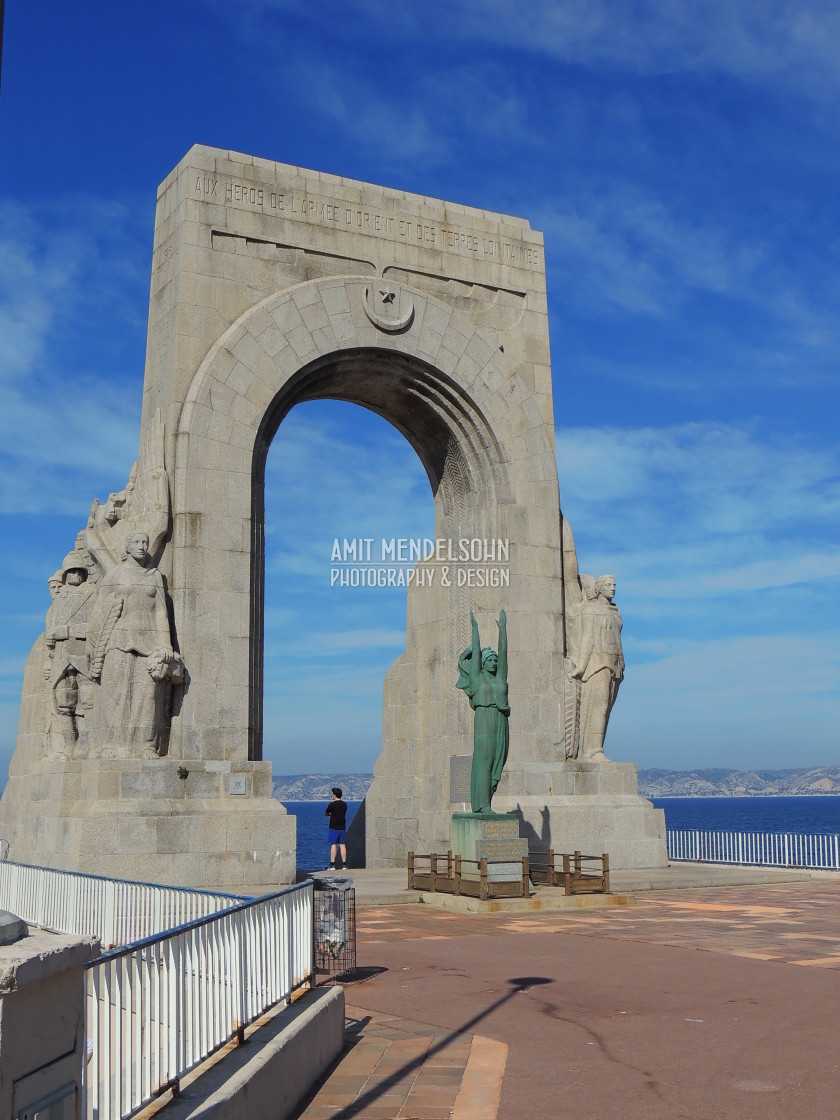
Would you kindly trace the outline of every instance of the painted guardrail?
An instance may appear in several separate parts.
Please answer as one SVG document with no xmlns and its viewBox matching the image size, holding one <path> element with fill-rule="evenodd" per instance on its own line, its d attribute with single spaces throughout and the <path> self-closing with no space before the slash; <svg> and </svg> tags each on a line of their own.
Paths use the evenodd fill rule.
<svg viewBox="0 0 840 1120">
<path fill-rule="evenodd" d="M 686 861 L 827 870 L 840 870 L 840 836 L 835 834 L 767 833 L 706 830 L 665 830 L 669 860 Z"/>
<path fill-rule="evenodd" d="M 297 988 L 314 983 L 313 884 L 311 880 L 258 899 L 184 888 L 113 879 L 0 860 L 0 905 L 35 925 L 61 933 L 95 936 L 106 946 L 118 946 L 86 965 L 86 1036 L 89 1059 L 84 1069 L 82 1116 L 89 1120 L 126 1120 L 167 1089 L 177 1087 L 182 1076 L 236 1036 L 270 1008 L 290 1000 Z"/>
<path fill-rule="evenodd" d="M 128 944 L 246 901 L 245 897 L 221 893 L 103 877 L 0 860 L 0 907 L 10 910 L 26 921 L 57 932 L 97 937 L 105 948 Z"/>
<path fill-rule="evenodd" d="M 234 1037 L 243 1038 L 244 1027 L 281 1002 L 289 1002 L 296 989 L 313 983 L 313 884 L 311 880 L 263 898 L 252 900 L 110 953 L 87 965 L 87 1034 L 90 1059 L 85 1071 L 82 1116 L 90 1120 L 126 1120 L 167 1089 L 177 1090 L 181 1077 Z"/>
</svg>

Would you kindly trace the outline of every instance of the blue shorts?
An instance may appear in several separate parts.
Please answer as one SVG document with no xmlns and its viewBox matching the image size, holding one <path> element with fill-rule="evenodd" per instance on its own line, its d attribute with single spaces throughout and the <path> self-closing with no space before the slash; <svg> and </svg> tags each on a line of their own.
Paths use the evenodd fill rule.
<svg viewBox="0 0 840 1120">
<path fill-rule="evenodd" d="M 346 830 L 342 829 L 328 829 L 328 843 L 331 845 L 341 845 L 345 844 Z"/>
</svg>

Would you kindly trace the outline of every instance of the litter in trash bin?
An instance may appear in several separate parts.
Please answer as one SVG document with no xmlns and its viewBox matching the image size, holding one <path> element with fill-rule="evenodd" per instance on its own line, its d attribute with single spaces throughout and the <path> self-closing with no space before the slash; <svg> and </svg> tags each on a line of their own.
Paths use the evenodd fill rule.
<svg viewBox="0 0 840 1120">
<path fill-rule="evenodd" d="M 313 876 L 315 919 L 315 963 L 316 973 L 332 978 L 356 968 L 355 895 L 352 878 L 345 876 Z"/>
</svg>

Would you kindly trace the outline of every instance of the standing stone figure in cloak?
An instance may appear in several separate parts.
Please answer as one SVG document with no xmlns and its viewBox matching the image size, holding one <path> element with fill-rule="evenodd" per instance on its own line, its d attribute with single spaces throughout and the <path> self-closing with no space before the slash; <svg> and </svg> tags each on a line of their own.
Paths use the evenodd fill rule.
<svg viewBox="0 0 840 1120">
<path fill-rule="evenodd" d="M 603 575 L 594 581 L 594 597 L 586 599 L 582 607 L 580 645 L 571 673 L 571 679 L 581 681 L 580 718 L 580 746 L 578 758 L 584 761 L 605 761 L 604 742 L 609 719 L 625 669 L 621 640 L 622 620 L 620 612 L 612 601 L 616 591 L 616 581 L 612 575 Z"/>
<path fill-rule="evenodd" d="M 489 647 L 481 648 L 477 622 L 471 611 L 472 642 L 459 659 L 460 677 L 456 686 L 466 692 L 474 712 L 474 743 L 471 776 L 471 806 L 473 813 L 491 814 L 491 799 L 497 788 L 508 754 L 509 740 L 508 663 L 506 613 L 502 610 L 497 624 L 499 629 L 498 652 Z"/>
<path fill-rule="evenodd" d="M 100 681 L 95 712 L 99 752 L 103 758 L 156 758 L 165 750 L 169 719 L 170 684 L 178 679 L 183 670 L 180 659 L 173 649 L 163 576 L 150 562 L 148 533 L 132 532 L 126 537 L 123 561 L 108 571 L 100 585 L 95 614 L 90 624 L 91 678 Z"/>
</svg>

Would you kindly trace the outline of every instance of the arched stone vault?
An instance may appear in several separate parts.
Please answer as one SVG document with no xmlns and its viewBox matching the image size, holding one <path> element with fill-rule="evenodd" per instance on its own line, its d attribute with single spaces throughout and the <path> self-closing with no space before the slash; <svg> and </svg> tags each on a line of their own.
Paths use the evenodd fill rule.
<svg viewBox="0 0 840 1120">
<path fill-rule="evenodd" d="M 432 297 L 413 291 L 414 318 L 410 327 L 396 336 L 383 335 L 364 313 L 364 278 L 328 279 L 309 282 L 268 298 L 243 315 L 212 348 L 194 376 L 181 413 L 176 444 L 172 582 L 178 630 L 185 662 L 194 666 L 172 749 L 186 757 L 261 757 L 262 617 L 264 465 L 269 445 L 283 418 L 296 403 L 319 398 L 341 399 L 377 411 L 406 436 L 424 465 L 436 502 L 436 536 L 446 539 L 506 537 L 504 510 L 521 499 L 510 477 L 505 437 L 526 422 L 529 399 L 515 372 L 503 371 L 504 358 L 486 331 Z M 529 457 L 520 487 L 541 481 L 552 465 L 553 449 L 545 445 Z M 239 664 L 236 678 L 218 689 L 215 666 Z M 242 667 L 241 646 L 246 634 L 250 647 L 247 686 Z M 194 587 L 187 565 L 200 567 L 203 587 Z M 205 716 L 200 725 L 188 714 L 198 704 Z M 211 596 L 218 610 L 205 611 L 201 596 Z"/>
<path fill-rule="evenodd" d="M 377 766 L 377 782 L 384 792 L 377 826 L 377 788 L 368 803 L 368 845 L 370 862 L 389 862 L 431 828 L 442 838 L 448 829 L 450 757 L 469 751 L 469 713 L 459 709 L 452 687 L 457 656 L 468 634 L 470 608 L 483 613 L 485 628 L 503 605 L 509 613 L 520 672 L 544 652 L 540 675 L 548 696 L 559 671 L 555 621 L 562 610 L 557 486 L 552 430 L 497 337 L 467 314 L 418 289 L 400 288 L 400 299 L 412 309 L 411 321 L 400 331 L 384 332 L 368 313 L 366 277 L 326 277 L 271 294 L 241 315 L 210 349 L 190 382 L 177 428 L 171 553 L 172 592 L 182 653 L 192 679 L 172 728 L 171 751 L 185 758 L 260 759 L 262 744 L 264 472 L 267 449 L 283 418 L 296 403 L 319 398 L 340 399 L 370 408 L 391 422 L 412 444 L 425 468 L 436 503 L 436 538 L 456 541 L 462 538 L 510 541 L 510 591 L 470 590 L 456 583 L 408 590 L 406 652 L 395 664 L 385 683 L 382 757 Z M 557 739 L 556 700 L 530 703 L 519 749 L 530 752 Z"/>
</svg>

